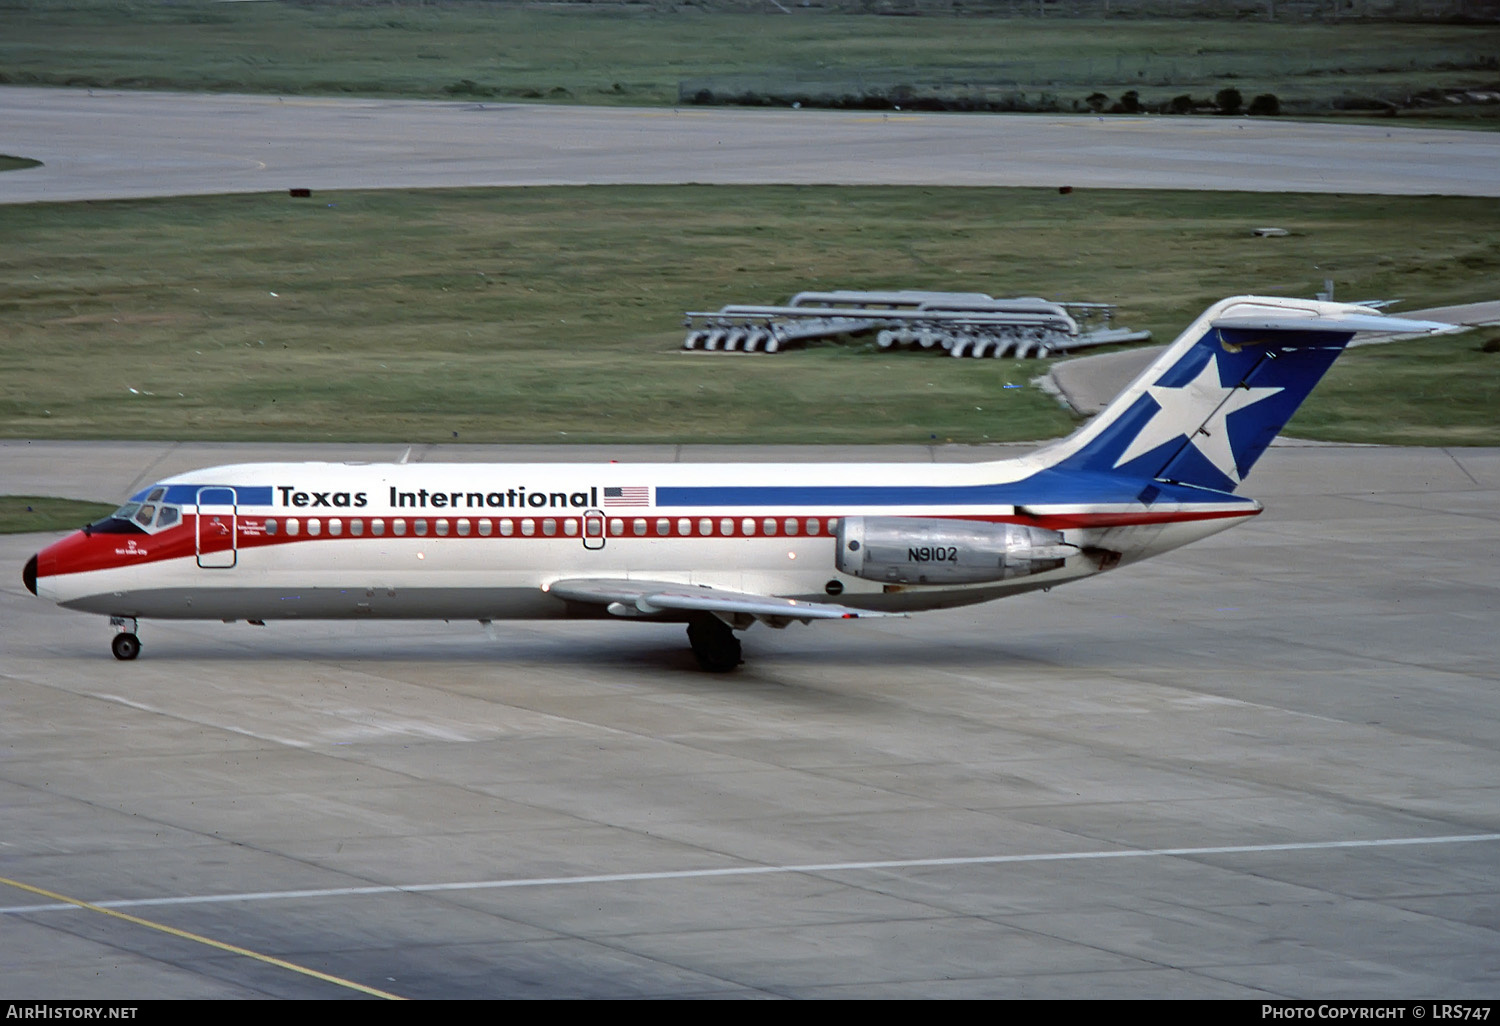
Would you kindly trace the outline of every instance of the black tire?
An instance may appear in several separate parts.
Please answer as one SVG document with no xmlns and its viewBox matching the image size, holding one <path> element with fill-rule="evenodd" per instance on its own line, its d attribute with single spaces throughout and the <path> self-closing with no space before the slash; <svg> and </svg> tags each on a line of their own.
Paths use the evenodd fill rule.
<svg viewBox="0 0 1500 1026">
<path fill-rule="evenodd" d="M 720 673 L 732 671 L 743 661 L 740 641 L 731 628 L 715 617 L 707 617 L 689 622 L 687 632 L 691 647 L 701 669 L 708 672 Z"/>
<path fill-rule="evenodd" d="M 112 650 L 116 659 L 123 661 L 130 661 L 136 659 L 140 653 L 141 645 L 137 635 L 130 633 L 118 633 L 112 641 Z"/>
</svg>

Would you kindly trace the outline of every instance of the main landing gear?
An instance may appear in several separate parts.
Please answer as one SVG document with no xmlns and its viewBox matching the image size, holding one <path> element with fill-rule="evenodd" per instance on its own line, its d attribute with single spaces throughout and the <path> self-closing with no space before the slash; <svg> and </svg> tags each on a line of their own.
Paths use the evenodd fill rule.
<svg viewBox="0 0 1500 1026">
<path fill-rule="evenodd" d="M 742 661 L 740 642 L 732 629 L 716 616 L 709 615 L 697 618 L 689 622 L 687 632 L 691 647 L 701 669 L 710 672 L 722 673 L 735 669 Z"/>
<path fill-rule="evenodd" d="M 111 644 L 113 654 L 118 660 L 129 661 L 136 659 L 140 652 L 141 644 L 136 632 L 138 625 L 136 618 L 110 617 L 110 624 L 119 630 L 114 637 Z"/>
</svg>

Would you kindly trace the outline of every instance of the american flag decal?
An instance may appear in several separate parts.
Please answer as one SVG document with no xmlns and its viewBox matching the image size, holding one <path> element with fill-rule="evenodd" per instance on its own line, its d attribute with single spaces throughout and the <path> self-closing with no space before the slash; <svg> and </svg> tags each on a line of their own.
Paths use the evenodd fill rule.
<svg viewBox="0 0 1500 1026">
<path fill-rule="evenodd" d="M 622 486 L 603 488 L 603 505 L 607 507 L 630 506 L 650 506 L 650 490 L 649 486 Z"/>
</svg>

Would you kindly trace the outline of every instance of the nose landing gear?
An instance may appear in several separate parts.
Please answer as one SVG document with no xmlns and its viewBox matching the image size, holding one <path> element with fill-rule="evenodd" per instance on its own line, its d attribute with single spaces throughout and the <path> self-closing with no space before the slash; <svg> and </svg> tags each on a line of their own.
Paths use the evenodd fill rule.
<svg viewBox="0 0 1500 1026">
<path fill-rule="evenodd" d="M 130 661 L 136 659 L 140 652 L 141 644 L 136 632 L 138 625 L 136 618 L 111 617 L 110 624 L 118 630 L 112 641 L 111 646 L 115 658 L 122 661 Z"/>
</svg>

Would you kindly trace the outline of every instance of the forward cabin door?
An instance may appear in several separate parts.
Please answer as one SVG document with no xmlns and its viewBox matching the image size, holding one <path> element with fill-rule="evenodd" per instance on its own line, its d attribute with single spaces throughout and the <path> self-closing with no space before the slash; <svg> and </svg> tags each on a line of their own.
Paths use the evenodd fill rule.
<svg viewBox="0 0 1500 1026">
<path fill-rule="evenodd" d="M 199 489 L 197 497 L 196 538 L 198 566 L 205 568 L 233 568 L 237 561 L 237 498 L 234 488 L 215 486 Z"/>
</svg>

